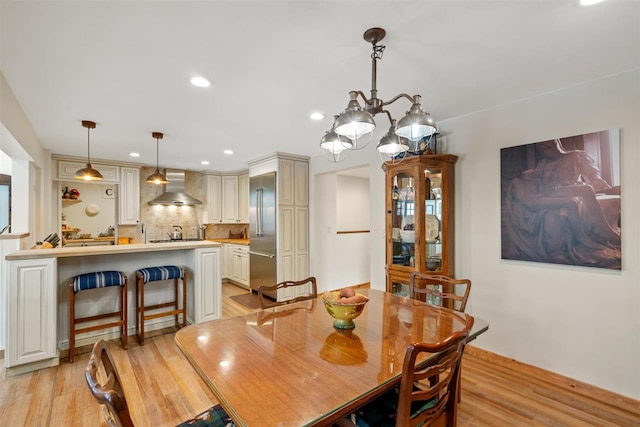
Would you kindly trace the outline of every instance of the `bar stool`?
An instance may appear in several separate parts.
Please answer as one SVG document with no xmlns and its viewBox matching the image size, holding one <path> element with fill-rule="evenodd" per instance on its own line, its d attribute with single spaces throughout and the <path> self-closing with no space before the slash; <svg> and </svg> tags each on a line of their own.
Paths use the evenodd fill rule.
<svg viewBox="0 0 640 427">
<path fill-rule="evenodd" d="M 145 320 L 172 315 L 175 315 L 176 326 L 181 327 L 186 326 L 187 275 L 186 270 L 178 266 L 161 266 L 159 267 L 153 267 L 143 268 L 136 271 L 136 332 L 140 345 L 144 345 L 144 330 Z M 155 281 L 168 280 L 174 280 L 174 300 L 149 306 L 145 306 L 144 299 L 144 293 L 145 285 Z M 173 310 L 150 314 L 145 314 L 145 310 L 153 310 L 173 306 Z M 178 279 L 182 279 L 182 308 L 179 308 L 179 304 Z M 182 316 L 182 325 L 178 321 L 180 313 Z"/>
<path fill-rule="evenodd" d="M 127 327 L 128 323 L 127 314 L 127 287 L 128 279 L 124 274 L 118 271 L 105 271 L 82 274 L 74 277 L 69 285 L 69 302 L 70 324 L 69 347 L 69 363 L 73 363 L 75 350 L 75 338 L 77 334 L 108 328 L 119 326 L 120 328 L 121 338 L 124 348 L 127 349 Z M 120 307 L 119 311 L 90 316 L 75 318 L 75 293 L 93 289 L 110 287 L 117 286 L 120 288 Z M 119 317 L 118 321 L 96 325 L 93 325 L 82 328 L 76 329 L 76 324 L 90 322 L 106 318 L 112 318 Z"/>
</svg>

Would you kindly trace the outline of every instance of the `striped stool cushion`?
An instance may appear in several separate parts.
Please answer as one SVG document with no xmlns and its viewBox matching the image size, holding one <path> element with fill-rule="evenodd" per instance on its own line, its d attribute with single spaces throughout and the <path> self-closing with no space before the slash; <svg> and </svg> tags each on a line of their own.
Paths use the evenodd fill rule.
<svg viewBox="0 0 640 427">
<path fill-rule="evenodd" d="M 124 274 L 118 271 L 105 271 L 101 272 L 87 273 L 73 277 L 73 285 L 74 293 L 84 290 L 114 286 L 124 286 L 126 278 Z"/>
<path fill-rule="evenodd" d="M 182 268 L 177 266 L 162 266 L 160 267 L 152 267 L 139 269 L 136 273 L 138 277 L 142 276 L 144 283 L 147 283 L 153 281 L 173 279 L 182 279 L 184 276 L 184 272 Z"/>
</svg>

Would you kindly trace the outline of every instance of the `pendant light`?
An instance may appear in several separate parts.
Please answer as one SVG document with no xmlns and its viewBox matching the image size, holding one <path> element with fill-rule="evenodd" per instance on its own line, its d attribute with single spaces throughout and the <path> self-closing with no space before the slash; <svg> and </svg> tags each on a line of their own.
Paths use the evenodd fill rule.
<svg viewBox="0 0 640 427">
<path fill-rule="evenodd" d="M 153 174 L 146 178 L 146 182 L 148 183 L 160 185 L 161 184 L 165 184 L 169 183 L 165 175 L 159 171 L 159 140 L 163 138 L 163 133 L 157 132 L 152 132 L 152 137 L 156 139 L 156 148 L 157 154 L 156 159 L 157 159 L 155 172 Z"/>
<path fill-rule="evenodd" d="M 93 168 L 90 162 L 90 130 L 96 128 L 96 122 L 83 120 L 81 125 L 86 128 L 88 133 L 87 142 L 88 147 L 87 152 L 87 163 L 85 167 L 77 171 L 74 176 L 75 179 L 80 179 L 88 181 L 95 181 L 104 179 L 101 173 L 97 170 Z"/>
</svg>

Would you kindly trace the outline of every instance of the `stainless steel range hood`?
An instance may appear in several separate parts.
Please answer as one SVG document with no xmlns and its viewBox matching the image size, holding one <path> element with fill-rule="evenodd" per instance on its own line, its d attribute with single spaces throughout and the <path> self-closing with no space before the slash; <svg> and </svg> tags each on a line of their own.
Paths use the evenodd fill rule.
<svg viewBox="0 0 640 427">
<path fill-rule="evenodd" d="M 165 169 L 165 175 L 169 183 L 165 185 L 165 190 L 163 194 L 152 201 L 148 202 L 149 205 L 199 205 L 203 203 L 201 201 L 191 196 L 185 192 L 185 171 L 173 169 Z"/>
</svg>

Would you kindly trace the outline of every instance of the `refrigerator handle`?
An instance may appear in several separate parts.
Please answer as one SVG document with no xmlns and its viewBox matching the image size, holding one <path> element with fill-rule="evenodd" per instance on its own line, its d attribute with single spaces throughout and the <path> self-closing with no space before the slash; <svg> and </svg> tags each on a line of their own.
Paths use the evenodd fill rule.
<svg viewBox="0 0 640 427">
<path fill-rule="evenodd" d="M 257 219 L 256 228 L 256 237 L 264 237 L 263 224 L 263 190 L 264 189 L 260 188 L 256 190 L 256 205 L 257 210 L 256 215 Z"/>
<path fill-rule="evenodd" d="M 265 257 L 272 259 L 276 256 L 273 254 L 268 254 L 260 252 L 250 251 L 249 250 L 249 254 L 258 256 Z"/>
</svg>

